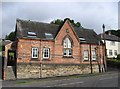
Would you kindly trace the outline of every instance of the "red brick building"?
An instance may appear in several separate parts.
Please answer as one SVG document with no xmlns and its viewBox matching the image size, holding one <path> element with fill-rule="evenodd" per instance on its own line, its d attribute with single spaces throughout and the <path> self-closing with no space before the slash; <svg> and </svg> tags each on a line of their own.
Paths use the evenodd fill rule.
<svg viewBox="0 0 120 89">
<path fill-rule="evenodd" d="M 95 72 L 104 71 L 104 64 L 107 63 L 103 60 L 104 58 L 104 46 L 101 41 L 97 34 L 92 30 L 90 29 L 86 29 L 82 27 L 76 27 L 72 26 L 69 20 L 65 20 L 63 25 L 59 26 L 54 24 L 42 23 L 41 22 L 29 21 L 17 19 L 16 24 L 16 31 L 15 29 L 16 35 L 16 66 L 15 64 L 16 70 L 16 78 L 36 78 L 47 77 L 60 76 L 78 74 L 88 73 Z"/>
</svg>

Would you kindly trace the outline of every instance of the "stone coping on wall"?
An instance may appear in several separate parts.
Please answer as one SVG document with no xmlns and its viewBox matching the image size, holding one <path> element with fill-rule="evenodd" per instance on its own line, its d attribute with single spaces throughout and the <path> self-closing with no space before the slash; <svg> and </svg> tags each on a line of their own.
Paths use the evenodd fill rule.
<svg viewBox="0 0 120 89">
<path fill-rule="evenodd" d="M 79 64 L 71 63 L 44 63 L 32 62 L 26 63 L 28 62 L 20 62 L 16 64 L 18 65 L 22 65 L 26 64 L 31 65 L 29 64 L 37 65 L 41 65 L 39 64 L 46 65 L 59 65 L 68 66 L 72 65 L 70 66 L 77 65 L 82 65 L 82 66 L 86 65 L 84 66 L 89 65 L 91 64 L 84 64 L 80 63 Z M 98 65 L 96 64 L 92 64 L 93 65 Z"/>
</svg>

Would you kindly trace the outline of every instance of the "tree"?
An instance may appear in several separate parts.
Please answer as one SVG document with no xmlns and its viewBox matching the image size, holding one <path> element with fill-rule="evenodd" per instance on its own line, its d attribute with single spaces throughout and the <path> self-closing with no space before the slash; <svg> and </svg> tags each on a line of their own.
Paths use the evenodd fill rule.
<svg viewBox="0 0 120 89">
<path fill-rule="evenodd" d="M 64 21 L 60 19 L 58 19 L 51 22 L 51 24 L 53 24 L 62 25 Z"/>
<path fill-rule="evenodd" d="M 63 25 L 64 21 L 66 21 L 68 19 L 73 26 L 77 27 L 81 27 L 81 26 L 80 22 L 76 22 L 75 24 L 74 20 L 73 20 L 69 18 L 65 18 L 64 20 L 58 19 L 51 22 L 51 24 L 56 24 L 60 26 Z"/>
<path fill-rule="evenodd" d="M 110 30 L 109 30 L 104 33 L 108 34 L 109 32 L 109 31 L 112 33 L 110 34 L 120 37 L 120 29 L 117 30 Z"/>
<path fill-rule="evenodd" d="M 5 38 L 6 40 L 15 41 L 15 32 L 11 32 L 8 36 L 7 34 Z"/>
</svg>

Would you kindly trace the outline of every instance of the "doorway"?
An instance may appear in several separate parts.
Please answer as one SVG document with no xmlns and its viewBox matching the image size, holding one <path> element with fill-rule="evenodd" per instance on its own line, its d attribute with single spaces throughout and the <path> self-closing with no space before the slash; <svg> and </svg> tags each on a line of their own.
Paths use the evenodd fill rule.
<svg viewBox="0 0 120 89">
<path fill-rule="evenodd" d="M 12 50 L 8 50 L 8 57 L 7 66 L 15 66 L 16 62 L 15 53 L 16 52 Z"/>
</svg>

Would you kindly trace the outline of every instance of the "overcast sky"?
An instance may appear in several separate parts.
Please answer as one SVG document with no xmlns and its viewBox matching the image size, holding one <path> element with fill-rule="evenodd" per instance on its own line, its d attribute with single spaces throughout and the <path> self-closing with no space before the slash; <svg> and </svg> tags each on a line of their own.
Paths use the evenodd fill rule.
<svg viewBox="0 0 120 89">
<path fill-rule="evenodd" d="M 15 30 L 16 18 L 22 19 L 25 20 L 29 20 L 42 22 L 49 23 L 53 20 L 58 19 L 70 18 L 75 20 L 75 22 L 80 22 L 83 27 L 91 29 L 95 29 L 93 30 L 98 34 L 102 32 L 102 24 L 105 24 L 106 28 L 106 30 L 113 29 L 118 29 L 118 2 L 81 2 L 76 1 L 74 2 L 2 2 L 2 4 L 0 3 L 1 8 L 2 6 L 2 10 L 0 10 L 1 13 L 2 11 L 2 17 L 0 13 L 0 15 L 2 18 L 2 23 L 0 20 L 0 24 L 2 24 L 2 37 L 5 37 L 6 33 L 8 35 L 10 32 Z"/>
</svg>

